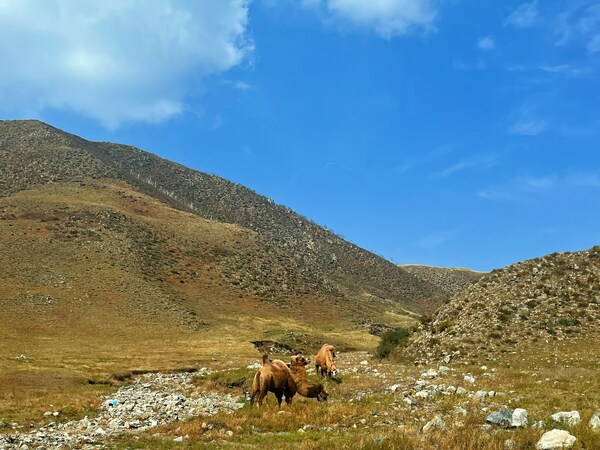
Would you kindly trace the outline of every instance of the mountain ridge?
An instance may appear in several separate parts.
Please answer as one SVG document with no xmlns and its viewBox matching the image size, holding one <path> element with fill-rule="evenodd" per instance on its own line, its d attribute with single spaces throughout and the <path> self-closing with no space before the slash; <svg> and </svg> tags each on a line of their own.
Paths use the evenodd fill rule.
<svg viewBox="0 0 600 450">
<path fill-rule="evenodd" d="M 422 313 L 433 310 L 448 298 L 447 293 L 428 281 L 417 278 L 388 261 L 349 242 L 297 214 L 289 208 L 279 205 L 247 188 L 214 175 L 206 174 L 166 160 L 131 146 L 103 142 L 95 143 L 65 132 L 39 121 L 1 121 L 0 126 L 0 151 L 3 160 L 0 164 L 0 195 L 5 195 L 34 186 L 60 182 L 81 182 L 85 177 L 114 179 L 126 182 L 142 192 L 178 209 L 192 213 L 205 219 L 238 225 L 258 233 L 269 248 L 283 250 L 291 256 L 296 273 L 283 277 L 287 280 L 276 288 L 271 297 L 285 295 L 288 288 L 299 278 L 312 280 L 317 292 L 339 295 L 378 297 L 383 301 L 392 301 L 413 312 Z M 251 283 L 241 276 L 240 284 L 244 286 Z M 241 262 L 237 272 L 245 271 Z"/>
</svg>

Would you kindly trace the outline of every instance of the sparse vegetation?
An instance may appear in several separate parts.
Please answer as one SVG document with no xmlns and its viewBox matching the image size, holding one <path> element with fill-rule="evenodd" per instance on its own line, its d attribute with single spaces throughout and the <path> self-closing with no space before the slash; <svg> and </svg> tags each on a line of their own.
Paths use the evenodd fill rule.
<svg viewBox="0 0 600 450">
<path fill-rule="evenodd" d="M 375 351 L 376 356 L 381 359 L 386 358 L 390 355 L 392 351 L 399 347 L 405 346 L 407 344 L 410 334 L 410 330 L 403 328 L 399 328 L 392 330 L 388 331 L 382 335 L 381 340 Z"/>
</svg>

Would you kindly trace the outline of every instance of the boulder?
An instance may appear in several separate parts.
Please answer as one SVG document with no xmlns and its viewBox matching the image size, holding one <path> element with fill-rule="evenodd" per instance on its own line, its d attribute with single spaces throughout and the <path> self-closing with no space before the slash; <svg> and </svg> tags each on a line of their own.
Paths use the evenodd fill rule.
<svg viewBox="0 0 600 450">
<path fill-rule="evenodd" d="M 528 414 L 526 410 L 522 408 L 516 408 L 513 412 L 511 420 L 511 427 L 527 427 L 528 423 Z"/>
<path fill-rule="evenodd" d="M 554 429 L 550 431 L 545 433 L 544 433 L 536 445 L 536 450 L 547 450 L 564 449 L 571 448 L 575 442 L 576 438 L 568 432 L 563 430 Z"/>
<path fill-rule="evenodd" d="M 589 422 L 589 426 L 593 429 L 598 430 L 600 430 L 600 412 L 597 412 L 593 414 Z"/>
<path fill-rule="evenodd" d="M 503 428 L 508 428 L 511 426 L 513 414 L 513 411 L 506 409 L 498 411 L 491 414 L 486 418 L 486 422 L 496 425 Z"/>
<path fill-rule="evenodd" d="M 581 419 L 578 411 L 571 411 L 569 412 L 559 412 L 552 415 L 551 418 L 556 422 L 563 423 L 569 426 L 574 426 L 580 423 Z"/>
</svg>

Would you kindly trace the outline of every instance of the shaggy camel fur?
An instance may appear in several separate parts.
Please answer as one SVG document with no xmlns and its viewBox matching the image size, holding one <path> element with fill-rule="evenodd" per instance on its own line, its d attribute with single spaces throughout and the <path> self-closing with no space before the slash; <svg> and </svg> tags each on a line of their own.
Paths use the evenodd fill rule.
<svg viewBox="0 0 600 450">
<path fill-rule="evenodd" d="M 297 393 L 297 387 L 291 372 L 287 365 L 282 361 L 278 360 L 270 361 L 266 353 L 263 357 L 263 365 L 255 374 L 250 392 L 250 403 L 252 406 L 256 400 L 258 405 L 262 405 L 264 399 L 269 392 L 273 392 L 276 396 L 279 408 L 281 407 L 282 399 L 284 397 L 287 404 L 291 404 L 293 396 Z"/>
<path fill-rule="evenodd" d="M 324 378 L 326 376 L 331 377 L 337 375 L 337 368 L 333 362 L 333 360 L 335 357 L 335 346 L 327 344 L 324 344 L 318 353 L 315 358 L 315 367 L 317 374 L 321 374 Z"/>
<path fill-rule="evenodd" d="M 307 375 L 305 367 L 309 362 L 301 354 L 291 357 L 291 363 L 289 366 L 293 377 L 297 386 L 297 393 L 308 398 L 315 398 L 319 401 L 327 401 L 328 395 L 329 395 L 325 390 L 322 384 L 316 384 L 310 383 L 307 379 Z"/>
</svg>

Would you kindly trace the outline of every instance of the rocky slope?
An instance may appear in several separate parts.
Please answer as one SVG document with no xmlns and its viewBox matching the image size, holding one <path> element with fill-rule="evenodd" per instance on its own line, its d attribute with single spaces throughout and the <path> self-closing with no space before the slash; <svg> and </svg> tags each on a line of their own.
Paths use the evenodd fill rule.
<svg viewBox="0 0 600 450">
<path fill-rule="evenodd" d="M 449 295 L 453 295 L 470 285 L 476 282 L 484 276 L 486 272 L 481 272 L 463 268 L 447 268 L 419 265 L 400 265 L 401 268 L 423 280 L 430 282 L 437 286 Z"/>
<path fill-rule="evenodd" d="M 129 146 L 90 142 L 37 121 L 1 121 L 0 126 L 0 197 L 51 183 L 85 183 L 91 180 L 112 180 L 126 183 L 138 192 L 148 195 L 170 206 L 212 221 L 237 225 L 256 233 L 256 245 L 266 251 L 254 252 L 240 246 L 238 251 L 229 254 L 227 269 L 223 272 L 229 281 L 250 293 L 272 299 L 304 294 L 350 297 L 377 302 L 393 302 L 412 311 L 429 312 L 449 298 L 447 293 L 428 281 L 414 276 L 379 257 L 348 242 L 286 208 L 244 187 L 215 176 L 189 169 Z"/>
<path fill-rule="evenodd" d="M 512 265 L 485 275 L 480 281 L 462 291 L 438 310 L 431 321 L 426 321 L 414 335 L 406 352 L 422 361 L 454 356 L 469 359 L 493 358 L 501 352 L 508 352 L 525 343 L 538 343 L 543 344 L 556 340 L 563 340 L 573 336 L 600 332 L 600 245 L 587 251 L 568 253 L 556 253 Z"/>
</svg>

